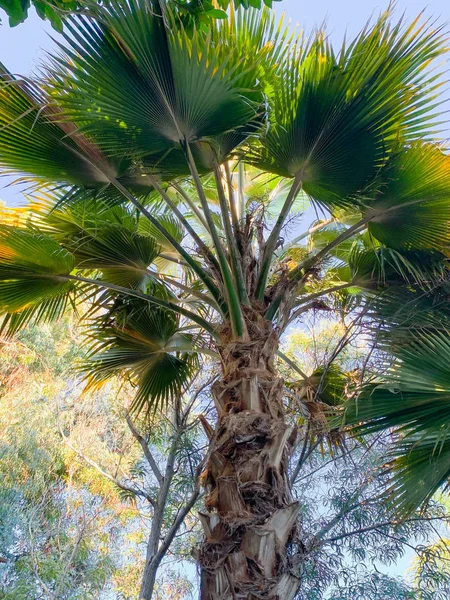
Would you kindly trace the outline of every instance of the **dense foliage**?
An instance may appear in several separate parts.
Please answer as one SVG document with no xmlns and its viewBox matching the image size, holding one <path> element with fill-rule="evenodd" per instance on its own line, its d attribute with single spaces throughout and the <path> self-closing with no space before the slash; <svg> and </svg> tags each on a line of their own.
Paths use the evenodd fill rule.
<svg viewBox="0 0 450 600">
<path fill-rule="evenodd" d="M 53 27 L 58 30 L 62 31 L 65 18 L 74 13 L 88 12 L 90 7 L 98 0 L 0 0 L 0 7 L 8 15 L 10 26 L 15 26 L 26 20 L 30 6 L 34 7 L 39 17 L 50 21 Z M 282 0 L 171 0 L 174 7 L 178 12 L 186 27 L 199 26 L 206 29 L 212 20 L 227 18 L 227 10 L 231 5 L 236 9 L 241 8 L 255 8 L 259 9 L 264 5 L 271 8 L 273 3 Z"/>
<path fill-rule="evenodd" d="M 0 596 L 3 600 L 112 598 L 131 600 L 137 597 L 144 560 L 144 549 L 150 530 L 153 508 L 146 498 L 156 496 L 158 485 L 139 445 L 131 433 L 124 412 L 130 393 L 126 388 L 115 385 L 94 394 L 83 393 L 83 385 L 66 366 L 76 357 L 80 358 L 80 335 L 71 318 L 53 327 L 39 326 L 22 333 L 16 342 L 1 344 L 0 463 Z M 201 436 L 196 440 L 194 427 L 179 449 L 176 459 L 177 474 L 167 499 L 162 535 L 170 528 L 193 484 L 191 476 L 201 451 L 196 447 L 205 443 Z M 192 543 L 190 531 L 181 524 L 178 540 L 164 557 L 155 593 L 172 600 L 186 596 L 175 594 L 175 589 L 188 591 L 192 586 L 177 564 L 186 557 Z M 158 458 L 159 467 L 164 474 L 166 453 L 170 448 L 170 425 L 150 422 L 145 426 L 152 429 L 149 446 Z"/>
</svg>

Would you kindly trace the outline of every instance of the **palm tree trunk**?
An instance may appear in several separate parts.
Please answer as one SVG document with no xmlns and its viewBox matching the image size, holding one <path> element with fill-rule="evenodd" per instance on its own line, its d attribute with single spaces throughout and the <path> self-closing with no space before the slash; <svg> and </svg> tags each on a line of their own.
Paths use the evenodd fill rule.
<svg viewBox="0 0 450 600">
<path fill-rule="evenodd" d="M 217 428 L 211 441 L 210 458 L 205 474 L 205 482 L 208 494 L 205 501 L 207 512 L 200 515 L 204 530 L 205 538 L 198 554 L 201 571 L 201 600 L 292 600 L 299 589 L 300 581 L 293 573 L 300 546 L 297 524 L 298 504 L 293 501 L 287 474 L 287 465 L 296 437 L 296 427 L 286 422 L 282 399 L 284 381 L 275 373 L 274 360 L 279 338 L 268 321 L 261 318 L 248 323 L 250 341 L 240 342 L 224 342 L 220 350 L 224 377 L 212 389 L 218 412 Z"/>
</svg>

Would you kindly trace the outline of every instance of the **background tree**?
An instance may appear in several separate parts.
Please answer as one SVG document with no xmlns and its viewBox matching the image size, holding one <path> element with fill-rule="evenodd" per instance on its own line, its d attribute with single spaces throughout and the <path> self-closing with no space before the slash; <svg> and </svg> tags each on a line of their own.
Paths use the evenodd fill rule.
<svg viewBox="0 0 450 600">
<path fill-rule="evenodd" d="M 58 31 L 62 31 L 65 18 L 71 14 L 85 12 L 89 12 L 89 7 L 96 4 L 97 0 L 0 0 L 0 7 L 7 15 L 9 19 L 9 24 L 13 27 L 25 21 L 28 16 L 28 12 L 31 6 L 34 7 L 39 17 L 50 21 L 53 27 Z M 177 11 L 184 25 L 189 28 L 196 26 L 206 30 L 211 22 L 215 19 L 222 19 L 227 18 L 227 9 L 232 6 L 236 9 L 241 7 L 245 9 L 250 8 L 260 9 L 264 5 L 271 8 L 274 3 L 282 0 L 171 0 L 172 7 Z"/>
<path fill-rule="evenodd" d="M 145 434 L 145 440 L 132 435 L 123 413 L 130 394 L 125 386 L 111 381 L 103 390 L 81 394 L 81 383 L 65 366 L 80 353 L 80 335 L 70 317 L 54 326 L 39 325 L 19 334 L 18 339 L 3 343 L 1 354 L 2 394 L 0 408 L 0 469 L 1 485 L 0 598 L 52 598 L 58 586 L 59 597 L 71 599 L 88 597 L 133 600 L 138 594 L 145 563 L 145 548 L 151 528 L 159 524 L 144 494 L 157 492 L 157 484 L 144 452 L 146 442 L 163 474 L 169 447 L 173 443 L 172 426 L 167 420 L 138 418 L 138 426 Z M 322 420 L 320 438 L 315 434 L 305 451 L 299 447 L 290 469 L 293 491 L 299 501 L 304 543 L 312 547 L 303 574 L 304 587 L 299 597 L 319 599 L 354 596 L 366 600 L 404 599 L 422 594 L 421 600 L 447 599 L 450 578 L 445 564 L 449 546 L 444 537 L 449 514 L 445 495 L 425 512 L 404 523 L 396 523 L 378 496 L 383 479 L 375 476 L 390 444 L 390 434 L 377 434 L 365 445 L 356 439 L 341 439 L 341 446 L 334 445 L 331 453 L 327 450 L 336 433 L 325 438 Z M 195 507 L 170 544 L 158 570 L 152 597 L 174 600 L 196 598 L 197 585 L 191 549 L 202 538 Z M 283 351 L 309 372 L 322 369 L 347 333 L 334 312 L 313 314 L 284 340 Z M 197 462 L 201 457 L 206 438 L 201 427 L 193 427 L 182 441 L 176 460 L 176 472 L 164 514 L 162 541 L 191 491 Z M 341 369 L 355 369 L 368 356 L 360 330 L 357 337 L 334 359 Z M 413 547 L 417 556 L 417 580 L 390 577 L 385 569 Z M 207 396 L 195 404 L 194 415 L 210 415 L 212 400 Z M 307 428 L 308 418 L 297 411 L 298 427 Z M 374 352 L 367 367 L 374 371 L 379 363 Z M 151 573 L 154 562 L 146 569 Z"/>
<path fill-rule="evenodd" d="M 311 554 L 298 522 L 299 505 L 288 477 L 290 460 L 309 434 L 318 437 L 317 425 L 361 390 L 366 377 L 342 372 L 334 362 L 335 352 L 321 370 L 307 374 L 280 351 L 280 339 L 291 323 L 314 310 L 328 311 L 335 301 L 355 323 L 383 323 L 377 300 L 415 283 L 420 290 L 447 279 L 445 249 L 449 235 L 449 158 L 433 140 L 439 76 L 429 66 L 446 51 L 443 33 L 424 23 L 391 24 L 389 12 L 336 53 L 321 32 L 306 42 L 275 24 L 269 12 L 242 11 L 213 23 L 208 32 L 182 27 L 168 4 L 133 0 L 96 8 L 92 15 L 69 18 L 61 54 L 55 56 L 43 81 L 31 83 L 2 72 L 0 147 L 3 166 L 30 175 L 38 202 L 25 226 L 3 226 L 0 235 L 0 305 L 5 314 L 4 331 L 11 336 L 31 321 L 57 320 L 69 305 L 90 304 L 84 316 L 89 354 L 83 367 L 94 387 L 119 374 L 128 377 L 137 390 L 132 408 L 137 414 L 168 409 L 192 380 L 203 354 L 216 361 L 221 373 L 211 390 L 217 412 L 216 426 L 204 419 L 210 442 L 203 478 L 206 510 L 201 516 L 205 539 L 196 556 L 201 569 L 201 599 L 249 599 L 257 593 L 269 598 L 293 598 L 301 592 L 302 574 Z M 326 218 L 299 235 L 291 220 L 299 201 L 327 210 Z M 295 380 L 284 381 L 277 368 L 278 355 L 296 372 Z M 299 432 L 294 410 L 301 410 L 311 424 Z M 140 597 L 149 599 L 151 591 L 144 582 Z M 442 481 L 434 480 L 431 493 Z"/>
<path fill-rule="evenodd" d="M 113 382 L 100 392 L 82 394 L 82 385 L 66 367 L 77 356 L 81 358 L 79 333 L 70 317 L 52 327 L 40 325 L 21 333 L 18 340 L 3 343 L 1 349 L 0 470 L 1 492 L 1 519 L 0 555 L 2 561 L 0 598 L 46 598 L 71 599 L 93 597 L 136 598 L 143 572 L 154 578 L 158 567 L 162 564 L 157 590 L 174 600 L 177 596 L 168 592 L 168 584 L 189 590 L 188 581 L 176 567 L 189 553 L 192 542 L 191 525 L 184 525 L 184 521 L 198 494 L 196 487 L 196 472 L 203 456 L 201 447 L 205 442 L 188 408 L 197 409 L 198 398 L 186 398 L 182 418 L 159 421 L 134 422 L 124 411 L 132 395 L 125 385 Z M 148 543 L 150 559 L 146 567 L 144 548 Z M 155 471 L 159 478 L 165 477 L 166 485 L 160 489 Z M 165 568 L 164 561 L 172 565 L 170 571 Z M 189 418 L 188 430 L 181 429 Z"/>
<path fill-rule="evenodd" d="M 22 334 L 21 339 L 13 344 L 1 344 L 0 469 L 0 554 L 2 558 L 0 585 L 0 598 L 22 600 L 30 597 L 52 599 L 95 597 L 110 588 L 112 576 L 122 557 L 114 549 L 123 536 L 123 531 L 117 529 L 116 524 L 122 507 L 118 496 L 92 480 L 89 486 L 82 483 L 82 474 L 70 460 L 60 441 L 56 425 L 56 401 L 63 393 L 69 399 L 62 374 L 67 360 L 73 359 L 77 352 L 75 344 L 71 343 L 72 329 L 62 322 L 52 336 L 41 327 Z"/>
</svg>

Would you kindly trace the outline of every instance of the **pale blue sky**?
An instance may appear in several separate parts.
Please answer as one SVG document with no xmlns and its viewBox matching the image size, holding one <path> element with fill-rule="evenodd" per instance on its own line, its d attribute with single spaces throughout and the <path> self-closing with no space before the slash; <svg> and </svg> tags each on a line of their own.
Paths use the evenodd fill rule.
<svg viewBox="0 0 450 600">
<path fill-rule="evenodd" d="M 350 37 L 358 32 L 372 15 L 377 14 L 388 6 L 388 0 L 285 0 L 275 5 L 278 13 L 285 12 L 287 17 L 308 31 L 326 22 L 328 30 L 334 43 L 340 43 L 346 31 Z M 34 11 L 30 11 L 30 17 L 26 22 L 13 29 L 9 28 L 2 14 L 3 23 L 0 29 L 0 59 L 11 72 L 28 75 L 45 56 L 45 51 L 54 48 L 54 42 L 50 36 L 57 36 L 48 23 L 41 20 L 35 15 Z M 450 23 L 450 0 L 397 0 L 397 11 L 399 15 L 405 11 L 410 19 L 417 15 L 423 9 L 428 16 L 438 19 L 440 23 Z M 4 188 L 4 180 L 0 180 L 0 198 L 9 203 L 21 203 L 21 197 L 17 190 L 10 187 Z"/>
</svg>

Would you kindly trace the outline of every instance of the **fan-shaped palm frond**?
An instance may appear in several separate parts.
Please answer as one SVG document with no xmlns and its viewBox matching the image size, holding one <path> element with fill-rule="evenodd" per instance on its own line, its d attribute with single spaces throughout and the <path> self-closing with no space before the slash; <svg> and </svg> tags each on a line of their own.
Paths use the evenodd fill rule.
<svg viewBox="0 0 450 600">
<path fill-rule="evenodd" d="M 3 225 L 0 229 L 0 305 L 4 313 L 21 311 L 46 302 L 49 310 L 59 312 L 56 308 L 58 299 L 66 298 L 73 288 L 73 284 L 67 279 L 74 266 L 74 258 L 68 251 L 61 247 L 51 238 L 34 231 L 25 231 Z"/>
<path fill-rule="evenodd" d="M 392 155 L 380 175 L 380 180 L 374 185 L 379 185 L 374 200 L 370 202 L 368 211 L 373 211 L 375 215 L 368 224 L 369 232 L 379 241 L 392 248 L 409 250 L 414 249 L 426 249 L 439 250 L 448 248 L 450 240 L 450 158 L 438 147 L 431 144 L 416 143 L 407 148 L 402 148 Z"/>
<path fill-rule="evenodd" d="M 86 374 L 89 386 L 96 386 L 104 383 L 113 376 L 126 374 L 137 387 L 137 394 L 134 401 L 134 409 L 139 412 L 145 407 L 164 407 L 167 402 L 181 393 L 198 367 L 198 359 L 193 336 L 179 331 L 179 319 L 173 312 L 160 309 L 145 302 L 133 300 L 134 301 L 115 301 L 109 311 L 100 318 L 96 318 L 88 333 L 91 349 L 88 359 L 80 367 Z"/>
<path fill-rule="evenodd" d="M 431 497 L 438 488 L 449 481 L 450 475 L 450 428 L 450 347 L 448 332 L 412 336 L 403 346 L 396 346 L 394 350 L 398 362 L 390 369 L 389 383 L 373 386 L 365 391 L 347 407 L 346 423 L 356 424 L 359 432 L 374 432 L 395 427 L 394 442 L 388 459 L 392 461 L 392 486 L 389 491 L 398 511 L 404 513 L 415 509 Z"/>
<path fill-rule="evenodd" d="M 173 247 L 155 226 L 147 220 L 141 221 L 136 212 L 123 205 L 111 205 L 107 202 L 87 197 L 84 201 L 80 198 L 69 203 L 57 203 L 57 208 L 52 209 L 52 203 L 43 199 L 39 213 L 35 214 L 35 223 L 41 230 L 46 232 L 74 254 L 77 268 L 85 270 L 97 269 L 102 271 L 104 279 L 110 282 L 135 289 L 144 289 L 147 281 L 153 277 L 148 268 L 153 264 L 167 264 L 160 256 L 160 252 L 174 255 L 174 260 L 180 256 Z M 170 214 L 164 213 L 159 217 L 154 217 L 173 237 L 177 242 L 181 242 L 183 235 L 178 222 Z"/>
<path fill-rule="evenodd" d="M 66 118 L 78 123 L 82 131 L 91 135 L 106 154 L 123 156 L 124 150 L 134 155 L 147 156 L 146 162 L 150 165 L 150 155 L 155 155 L 155 166 L 164 158 L 164 172 L 170 171 L 170 152 L 181 149 L 184 143 L 190 143 L 202 138 L 216 136 L 245 125 L 255 117 L 257 106 L 240 93 L 239 79 L 242 73 L 229 58 L 224 58 L 219 43 L 205 43 L 203 34 L 194 32 L 189 36 L 177 24 L 167 6 L 143 0 L 130 0 L 125 3 L 111 2 L 106 10 L 99 11 L 97 20 L 78 18 L 69 20 L 63 53 L 55 59 L 51 80 L 51 93 L 61 107 Z M 180 166 L 183 174 L 190 173 L 185 160 Z M 177 161 L 173 163 L 175 175 Z"/>
<path fill-rule="evenodd" d="M 429 252 L 421 250 L 399 251 L 384 247 L 369 248 L 354 244 L 348 255 L 348 262 L 354 284 L 369 290 L 375 290 L 398 285 L 415 284 L 423 288 L 435 286 L 436 282 L 441 282 L 445 276 L 445 256 L 438 252 Z"/>
<path fill-rule="evenodd" d="M 57 115 L 48 109 L 46 97 L 36 85 L 15 78 L 0 64 L 0 102 L 2 108 L 0 116 L 0 142 L 1 148 L 0 165 L 5 168 L 32 175 L 47 182 L 53 180 L 98 187 L 105 184 L 106 179 L 102 171 L 114 170 L 105 160 L 96 147 L 83 138 L 75 138 L 68 136 L 69 128 L 58 123 Z"/>
<path fill-rule="evenodd" d="M 354 204 L 353 195 L 362 191 L 388 156 L 399 134 L 405 139 L 418 134 L 418 128 L 425 133 L 432 125 L 432 107 L 427 105 L 424 112 L 423 102 L 434 91 L 428 86 L 421 86 L 433 77 L 424 71 L 424 65 L 441 52 L 442 34 L 428 27 L 419 26 L 402 29 L 401 24 L 390 27 L 387 13 L 369 31 L 365 31 L 337 56 L 320 33 L 310 46 L 303 46 L 294 51 L 274 92 L 272 112 L 269 116 L 270 126 L 261 140 L 261 147 L 254 152 L 254 163 L 261 168 L 288 177 L 298 177 L 306 191 L 315 199 L 333 208 Z"/>
</svg>

